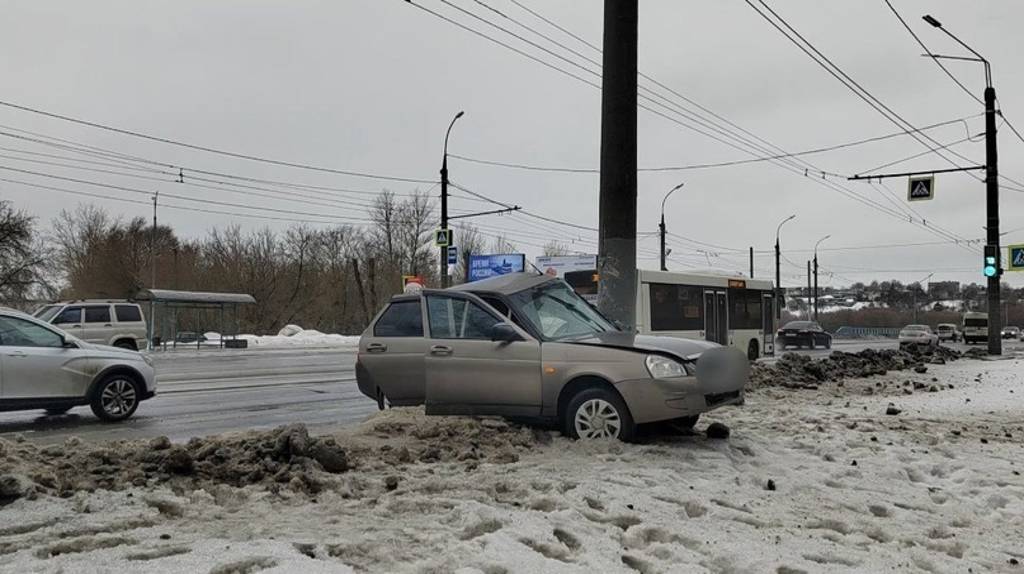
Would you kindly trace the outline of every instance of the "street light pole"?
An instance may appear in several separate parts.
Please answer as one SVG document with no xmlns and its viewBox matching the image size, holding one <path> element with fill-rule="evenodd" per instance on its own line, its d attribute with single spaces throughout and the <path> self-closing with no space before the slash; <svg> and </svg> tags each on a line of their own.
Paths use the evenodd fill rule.
<svg viewBox="0 0 1024 574">
<path fill-rule="evenodd" d="M 781 284 L 780 261 L 781 252 L 780 249 L 780 232 L 783 225 L 797 216 L 794 214 L 783 220 L 777 227 L 775 246 L 775 272 L 776 277 L 775 288 L 775 297 L 776 317 L 777 321 L 781 319 L 781 312 L 783 300 Z"/>
<path fill-rule="evenodd" d="M 666 230 L 665 217 L 665 205 L 667 200 L 672 193 L 684 186 L 684 183 L 680 183 L 672 188 L 664 197 L 661 206 L 661 218 L 659 227 L 660 233 L 660 268 L 663 272 L 667 270 Z"/>
<path fill-rule="evenodd" d="M 936 19 L 928 14 L 922 18 L 932 26 L 939 29 L 956 42 L 975 56 L 985 67 L 986 87 L 984 93 L 985 116 L 986 162 L 986 244 L 998 254 L 1000 241 L 999 224 L 999 198 L 996 112 L 996 93 L 992 85 L 990 64 L 985 58 L 949 31 Z M 990 355 L 1002 355 L 1000 300 L 1000 280 L 1002 273 L 1002 265 L 997 265 L 995 274 L 987 279 L 988 317 L 989 330 L 988 337 L 988 351 Z"/>
<path fill-rule="evenodd" d="M 449 136 L 456 121 L 464 115 L 464 111 L 459 111 L 452 120 L 446 132 L 442 165 L 440 172 L 441 178 L 441 223 L 440 227 L 443 231 L 448 229 L 448 182 L 447 152 Z M 440 249 L 440 271 L 441 287 L 446 289 L 449 285 L 448 270 L 448 246 L 442 246 Z M 450 233 L 448 238 L 451 239 Z"/>
<path fill-rule="evenodd" d="M 817 251 L 820 244 L 831 237 L 831 235 L 826 235 L 817 241 L 814 247 L 813 267 L 814 283 L 813 287 L 814 293 L 813 298 L 814 319 L 818 321 L 819 306 L 818 302 L 819 294 L 818 283 L 819 269 Z"/>
</svg>

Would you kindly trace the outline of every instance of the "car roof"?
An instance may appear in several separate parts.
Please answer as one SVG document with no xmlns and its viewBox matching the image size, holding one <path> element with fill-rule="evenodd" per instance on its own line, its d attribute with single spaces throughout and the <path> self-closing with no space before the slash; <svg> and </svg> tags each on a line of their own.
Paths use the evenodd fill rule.
<svg viewBox="0 0 1024 574">
<path fill-rule="evenodd" d="M 921 330 L 929 328 L 927 325 L 919 324 L 910 324 L 903 328 L 906 329 Z"/>
<path fill-rule="evenodd" d="M 482 280 L 450 287 L 448 291 L 495 293 L 508 295 L 532 288 L 545 283 L 558 280 L 554 277 L 533 273 L 519 272 L 501 275 Z"/>
</svg>

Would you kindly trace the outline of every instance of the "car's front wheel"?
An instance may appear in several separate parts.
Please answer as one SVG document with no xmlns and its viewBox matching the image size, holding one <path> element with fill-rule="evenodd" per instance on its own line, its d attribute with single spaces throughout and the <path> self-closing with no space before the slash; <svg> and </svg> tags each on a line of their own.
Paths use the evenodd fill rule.
<svg viewBox="0 0 1024 574">
<path fill-rule="evenodd" d="M 612 391 L 601 388 L 590 388 L 577 393 L 570 401 L 566 410 L 564 423 L 566 434 L 575 439 L 587 439 L 616 438 L 623 441 L 631 441 L 635 435 L 635 425 L 628 408 L 617 394 Z"/>
<path fill-rule="evenodd" d="M 90 402 L 90 406 L 94 414 L 99 418 L 105 421 L 112 422 L 122 421 L 132 416 L 138 407 L 141 393 L 137 382 L 127 375 L 119 374 L 114 374 L 108 376 L 101 381 L 97 387 Z"/>
</svg>

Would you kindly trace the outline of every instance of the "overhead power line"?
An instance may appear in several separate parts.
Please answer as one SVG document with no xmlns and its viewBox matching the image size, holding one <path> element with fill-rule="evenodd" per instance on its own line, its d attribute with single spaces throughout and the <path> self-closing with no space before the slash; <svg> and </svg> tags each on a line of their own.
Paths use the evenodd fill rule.
<svg viewBox="0 0 1024 574">
<path fill-rule="evenodd" d="M 263 220 L 292 222 L 294 223 L 338 225 L 338 221 L 313 220 L 249 214 L 171 204 L 164 202 L 159 207 L 193 212 L 242 217 Z M 141 200 L 91 193 L 78 190 L 73 190 L 7 178 L 0 178 L 0 182 L 3 182 L 72 195 L 142 205 L 148 207 L 152 206 L 151 201 Z M 359 225 L 345 223 L 346 226 L 359 227 Z"/>
<path fill-rule="evenodd" d="M 902 25 L 924 51 L 929 58 L 958 86 L 974 100 L 978 103 L 984 106 L 984 101 L 979 98 L 948 70 L 944 64 L 933 54 L 919 37 L 912 29 L 889 0 L 883 0 L 888 7 Z"/>
<path fill-rule="evenodd" d="M 346 219 L 363 222 L 369 221 L 364 219 L 356 219 L 344 216 L 329 214 L 304 212 L 292 210 L 248 205 L 209 199 L 185 196 L 161 191 L 162 196 L 186 201 L 190 201 L 205 204 L 231 207 L 243 209 L 257 210 L 284 214 L 331 218 L 338 220 Z M 137 194 L 141 194 L 152 197 L 156 191 L 135 188 L 62 176 L 0 165 L 0 170 L 12 171 L 18 173 L 48 178 Z"/>
<path fill-rule="evenodd" d="M 371 179 L 413 183 L 433 183 L 432 180 L 419 179 L 376 174 L 330 168 L 274 159 L 224 150 L 170 139 L 81 119 L 5 101 L 0 101 L 0 105 L 11 108 L 69 122 L 138 138 L 194 150 L 240 159 L 299 169 Z"/>
<path fill-rule="evenodd" d="M 811 43 L 763 0 L 757 0 L 759 4 L 773 16 L 774 20 L 754 4 L 754 0 L 744 0 L 751 8 L 823 69 L 889 121 L 912 136 L 920 143 L 940 157 L 956 167 L 962 167 L 953 160 L 933 148 L 925 139 L 936 145 L 941 145 L 926 134 L 920 134 L 912 124 L 867 90 Z M 955 153 L 952 154 L 974 164 L 979 163 Z M 978 176 L 968 174 L 979 180 Z"/>
<path fill-rule="evenodd" d="M 639 168 L 637 172 L 653 172 L 680 171 L 734 166 L 773 160 L 798 157 L 834 151 L 908 135 L 904 130 L 884 135 L 823 147 L 796 152 L 739 160 L 681 165 Z M 472 163 L 532 171 L 589 174 L 596 174 L 600 171 L 595 168 L 579 168 L 532 165 L 528 164 L 507 162 L 470 157 L 449 152 L 449 157 Z M 978 117 L 984 114 L 977 114 L 924 126 L 915 131 L 924 131 L 963 122 Z M 972 140 L 968 138 L 943 146 L 947 147 Z"/>
</svg>

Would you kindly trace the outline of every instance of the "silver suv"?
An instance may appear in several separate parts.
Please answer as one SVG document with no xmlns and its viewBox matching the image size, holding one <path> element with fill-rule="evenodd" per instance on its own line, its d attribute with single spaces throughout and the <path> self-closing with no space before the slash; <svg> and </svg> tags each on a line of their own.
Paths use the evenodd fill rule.
<svg viewBox="0 0 1024 574">
<path fill-rule="evenodd" d="M 89 405 L 97 416 L 106 421 L 121 421 L 133 415 L 140 402 L 155 396 L 155 374 L 150 358 L 138 352 L 84 342 L 40 320 L 16 311 L 0 308 L 0 412 L 42 409 L 51 415 L 62 414 L 76 406 Z"/>
<path fill-rule="evenodd" d="M 134 350 L 144 348 L 147 335 L 147 326 L 141 308 L 138 304 L 122 300 L 76 300 L 45 305 L 34 312 L 36 318 L 54 325 L 77 339 L 92 343 Z"/>
<path fill-rule="evenodd" d="M 723 406 L 742 402 L 749 366 L 743 352 L 704 341 L 623 333 L 560 279 L 517 272 L 444 290 L 395 296 L 361 336 L 356 367 L 358 388 L 381 407 L 425 404 L 426 414 L 497 415 L 558 421 L 564 433 L 574 438 L 632 438 L 637 424 L 664 421 L 679 429 L 693 427 L 701 413 Z"/>
</svg>

